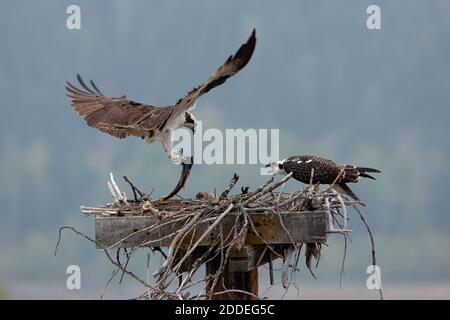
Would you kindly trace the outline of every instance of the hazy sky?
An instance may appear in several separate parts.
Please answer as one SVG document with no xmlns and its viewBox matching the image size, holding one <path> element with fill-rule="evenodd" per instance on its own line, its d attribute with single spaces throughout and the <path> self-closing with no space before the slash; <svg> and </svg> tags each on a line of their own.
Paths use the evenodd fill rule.
<svg viewBox="0 0 450 320">
<path fill-rule="evenodd" d="M 50 296 L 39 291 L 44 282 L 64 287 L 67 264 L 79 264 L 84 272 L 87 292 L 94 298 L 112 271 L 101 253 L 75 236 L 66 235 L 58 257 L 53 256 L 58 226 L 71 225 L 93 235 L 93 220 L 82 216 L 79 210 L 81 204 L 97 205 L 111 200 L 106 187 L 107 174 L 112 171 L 118 176 L 127 175 L 146 191 L 155 187 L 155 196 L 165 195 L 176 182 L 180 169 L 169 162 L 160 145 L 144 145 L 140 139 L 116 140 L 88 127 L 71 109 L 64 90 L 65 80 L 75 81 L 76 72 L 95 80 L 105 94 L 115 96 L 126 94 L 131 99 L 161 106 L 172 104 L 189 90 L 204 81 L 256 28 L 258 41 L 253 58 L 243 71 L 199 100 L 195 114 L 207 128 L 275 128 L 280 130 L 280 157 L 296 154 L 319 154 L 340 162 L 377 167 L 383 171 L 377 182 L 365 181 L 353 188 L 369 204 L 365 212 L 374 230 L 383 278 L 388 285 L 414 286 L 419 283 L 438 283 L 450 287 L 449 213 L 445 200 L 450 173 L 447 166 L 450 159 L 448 120 L 450 116 L 450 4 L 447 0 L 415 1 L 264 1 L 39 1 L 19 1 L 2 1 L 0 13 L 0 92 L 1 99 L 0 136 L 0 286 L 9 295 L 19 297 L 28 292 Z M 194 168 L 183 196 L 192 196 L 199 192 L 225 188 L 233 172 L 239 172 L 242 184 L 253 187 L 266 181 L 259 173 L 260 165 L 199 165 Z M 370 262 L 369 243 L 363 226 L 355 215 L 350 222 L 354 232 L 347 261 L 346 282 L 364 290 L 367 266 Z M 316 273 L 324 286 L 337 286 L 343 247 L 341 238 L 333 236 Z M 370 31 L 366 28 L 367 6 L 380 4 L 382 29 Z M 68 30 L 66 9 L 71 3 L 81 7 L 81 30 Z M 292 182 L 288 188 L 302 187 Z M 60 290 L 69 297 L 74 293 Z M 302 271 L 302 279 L 310 276 Z"/>
</svg>

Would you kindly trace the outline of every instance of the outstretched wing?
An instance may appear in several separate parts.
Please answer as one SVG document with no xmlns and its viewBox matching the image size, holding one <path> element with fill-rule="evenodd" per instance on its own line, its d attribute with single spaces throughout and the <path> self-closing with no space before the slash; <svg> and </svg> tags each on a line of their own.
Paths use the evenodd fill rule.
<svg viewBox="0 0 450 320">
<path fill-rule="evenodd" d="M 78 88 L 69 82 L 66 83 L 67 96 L 70 98 L 72 106 L 77 113 L 82 116 L 88 125 L 101 131 L 121 139 L 131 135 L 139 135 L 153 129 L 157 128 L 165 123 L 173 110 L 173 108 L 160 108 L 140 103 L 126 99 L 126 96 L 118 97 L 110 97 L 103 95 L 92 80 L 90 80 L 91 88 L 86 84 L 78 73 L 77 78 L 82 89 Z"/>
<path fill-rule="evenodd" d="M 235 54 L 230 56 L 220 68 L 213 74 L 209 78 L 205 83 L 193 89 L 183 98 L 178 101 L 175 107 L 177 111 L 181 111 L 186 110 L 193 106 L 197 98 L 206 93 L 215 87 L 221 84 L 244 68 L 250 60 L 254 51 L 256 43 L 256 31 L 254 29 L 247 42 L 242 45 Z"/>
</svg>

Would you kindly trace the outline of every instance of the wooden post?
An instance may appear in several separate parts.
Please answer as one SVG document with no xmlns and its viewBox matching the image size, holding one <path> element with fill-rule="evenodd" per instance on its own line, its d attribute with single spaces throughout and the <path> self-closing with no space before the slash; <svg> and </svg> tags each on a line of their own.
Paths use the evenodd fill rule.
<svg viewBox="0 0 450 320">
<path fill-rule="evenodd" d="M 229 272 L 229 263 L 227 263 L 222 274 L 219 278 L 217 284 L 213 289 L 214 293 L 220 292 L 231 289 L 242 290 L 254 294 L 257 298 L 258 294 L 258 269 L 256 267 L 249 271 L 245 271 Z M 226 293 L 212 296 L 212 300 L 256 300 L 256 298 L 248 294 L 237 292 Z M 213 276 L 218 270 L 220 266 L 220 257 L 218 257 L 206 263 L 206 275 L 209 276 L 209 275 Z"/>
</svg>

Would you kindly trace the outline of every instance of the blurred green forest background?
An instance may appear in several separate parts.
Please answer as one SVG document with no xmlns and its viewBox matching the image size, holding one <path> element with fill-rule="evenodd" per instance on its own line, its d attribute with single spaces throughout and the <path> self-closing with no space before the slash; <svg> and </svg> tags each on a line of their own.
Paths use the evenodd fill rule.
<svg viewBox="0 0 450 320">
<path fill-rule="evenodd" d="M 80 205 L 95 205 L 112 201 L 105 184 L 110 170 L 118 177 L 126 175 L 142 188 L 150 190 L 155 186 L 155 196 L 165 195 L 177 181 L 180 169 L 169 162 L 159 143 L 147 147 L 139 138 L 120 141 L 89 128 L 71 109 L 64 90 L 65 80 L 74 80 L 77 71 L 87 78 L 93 78 L 106 95 L 125 95 L 132 99 L 156 105 L 171 105 L 194 86 L 201 83 L 247 38 L 253 27 L 257 29 L 258 44 L 252 60 L 240 74 L 200 99 L 195 114 L 206 128 L 280 128 L 280 157 L 296 154 L 319 154 L 339 162 L 377 167 L 383 171 L 376 182 L 364 181 L 353 188 L 368 205 L 365 211 L 375 235 L 386 297 L 408 297 L 429 297 L 450 298 L 450 216 L 446 199 L 449 178 L 450 60 L 450 2 L 446 0 L 382 1 L 341 0 L 337 1 L 205 1 L 37 1 L 2 1 L 0 8 L 0 216 L 0 298 L 97 298 L 112 271 L 103 254 L 81 238 L 65 232 L 57 257 L 53 255 L 59 226 L 69 225 L 93 236 L 93 219 L 84 217 L 79 210 Z M 366 268 L 370 263 L 369 241 L 363 225 L 355 215 L 350 224 L 354 231 L 347 256 L 343 290 L 339 291 L 339 273 L 343 250 L 343 237 L 332 235 L 316 273 L 320 280 L 316 281 L 303 269 L 298 278 L 300 287 L 317 290 L 317 298 L 377 298 L 377 293 L 365 290 Z M 196 192 L 224 188 L 235 171 L 241 175 L 240 183 L 254 187 L 266 181 L 259 173 L 260 165 L 200 165 L 194 167 L 183 197 L 194 196 Z M 82 271 L 82 291 L 65 290 L 66 266 L 78 264 Z M 366 8 L 371 4 L 381 5 L 382 30 L 370 31 L 366 28 Z M 71 3 L 81 6 L 82 30 L 67 30 L 66 9 Z M 113 286 L 107 298 L 128 298 L 140 292 L 130 279 L 122 286 Z M 142 272 L 146 260 L 135 260 L 133 268 Z M 289 188 L 300 187 L 292 181 Z M 308 298 L 308 289 L 301 292 Z"/>
</svg>

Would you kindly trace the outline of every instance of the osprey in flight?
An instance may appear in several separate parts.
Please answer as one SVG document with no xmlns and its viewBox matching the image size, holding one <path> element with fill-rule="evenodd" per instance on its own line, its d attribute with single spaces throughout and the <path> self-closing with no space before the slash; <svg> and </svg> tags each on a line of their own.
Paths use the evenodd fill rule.
<svg viewBox="0 0 450 320">
<path fill-rule="evenodd" d="M 360 199 L 356 195 L 347 185 L 347 183 L 357 183 L 361 177 L 377 180 L 372 176 L 367 173 L 381 173 L 376 169 L 365 167 L 357 167 L 353 165 L 346 165 L 340 166 L 330 160 L 322 158 L 318 156 L 304 155 L 301 156 L 292 156 L 286 159 L 268 164 L 266 167 L 271 168 L 271 174 L 277 174 L 286 175 L 292 172 L 292 177 L 297 180 L 302 182 L 308 184 L 312 181 L 313 184 L 329 184 L 337 191 L 348 196 L 364 205 Z M 311 180 L 311 174 L 313 175 Z"/>
<path fill-rule="evenodd" d="M 245 67 L 251 58 L 256 44 L 255 30 L 254 29 L 247 42 L 242 45 L 234 55 L 229 56 L 225 63 L 212 74 L 206 82 L 188 92 L 185 97 L 180 99 L 173 106 L 159 107 L 128 100 L 126 96 L 116 97 L 104 96 L 91 79 L 89 87 L 78 74 L 77 77 L 81 89 L 68 82 L 66 86 L 67 94 L 75 111 L 83 118 L 89 126 L 120 139 L 130 136 L 141 137 L 145 142 L 150 143 L 160 141 L 167 155 L 172 161 L 182 164 L 183 168 L 179 182 L 173 191 L 162 200 L 167 200 L 176 194 L 184 185 L 189 175 L 192 164 L 192 158 L 183 157 L 182 152 L 177 152 L 172 149 L 171 137 L 174 130 L 181 127 L 185 127 L 195 132 L 196 121 L 191 112 L 195 107 L 197 98 L 224 82 Z"/>
</svg>

